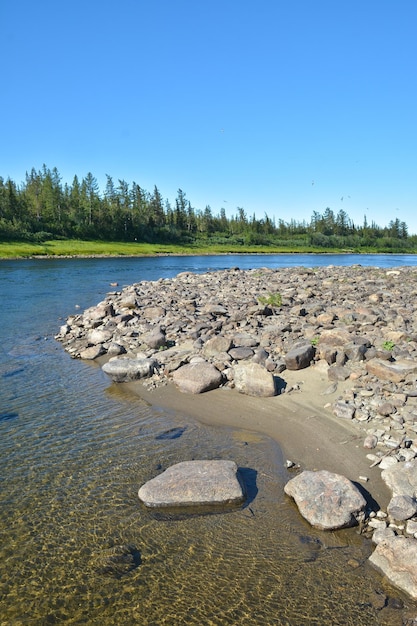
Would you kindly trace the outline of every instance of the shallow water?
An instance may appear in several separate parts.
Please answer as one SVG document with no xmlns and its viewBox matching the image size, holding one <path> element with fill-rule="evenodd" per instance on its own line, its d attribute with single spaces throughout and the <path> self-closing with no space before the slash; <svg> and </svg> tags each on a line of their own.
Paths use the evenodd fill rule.
<svg viewBox="0 0 417 626">
<path fill-rule="evenodd" d="M 113 282 L 126 283 L 172 276 L 185 269 L 195 271 L 238 265 L 258 267 L 277 263 L 277 257 L 229 257 L 138 259 L 38 260 L 0 262 L 0 287 L 2 295 L 0 367 L 0 625 L 86 624 L 208 624 L 344 624 L 400 624 L 403 611 L 414 606 L 401 593 L 391 587 L 366 563 L 372 547 L 353 530 L 334 533 L 315 532 L 298 514 L 292 502 L 284 496 L 283 486 L 288 477 L 278 446 L 264 436 L 238 430 L 208 428 L 183 415 L 152 407 L 136 396 L 121 393 L 96 366 L 71 359 L 53 338 L 65 316 L 101 301 Z M 173 463 L 194 458 L 228 458 L 236 461 L 249 488 L 249 501 L 241 508 L 212 515 L 169 516 L 146 510 L 136 497 L 139 486 Z M 382 592 L 405 609 L 375 608 Z M 310 266 L 320 263 L 308 256 Z"/>
</svg>

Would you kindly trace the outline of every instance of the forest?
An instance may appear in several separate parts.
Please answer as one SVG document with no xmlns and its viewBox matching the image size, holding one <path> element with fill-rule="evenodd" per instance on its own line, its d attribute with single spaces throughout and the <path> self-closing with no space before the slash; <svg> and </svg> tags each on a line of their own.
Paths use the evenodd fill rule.
<svg viewBox="0 0 417 626">
<path fill-rule="evenodd" d="M 227 216 L 224 207 L 216 214 L 208 205 L 203 209 L 196 209 L 180 188 L 174 202 L 163 198 L 156 185 L 150 193 L 135 182 L 131 183 L 118 179 L 116 183 L 110 175 L 106 175 L 105 190 L 100 190 L 96 179 L 91 172 L 81 179 L 76 174 L 71 184 L 63 183 L 57 168 L 50 169 L 45 166 L 40 170 L 27 172 L 24 183 L 18 184 L 9 178 L 0 178 L 0 242 L 19 241 L 42 242 L 54 239 L 73 239 L 127 242 L 214 245 L 270 246 L 294 250 L 312 248 L 334 249 L 354 251 L 411 252 L 417 249 L 417 235 L 409 235 L 407 224 L 397 218 L 382 226 L 368 222 L 365 215 L 361 224 L 355 224 L 344 210 L 334 211 L 328 207 L 323 211 L 314 211 L 309 222 L 270 217 L 266 214 L 261 218 L 247 215 L 243 207 L 236 207 L 235 214 Z"/>
</svg>

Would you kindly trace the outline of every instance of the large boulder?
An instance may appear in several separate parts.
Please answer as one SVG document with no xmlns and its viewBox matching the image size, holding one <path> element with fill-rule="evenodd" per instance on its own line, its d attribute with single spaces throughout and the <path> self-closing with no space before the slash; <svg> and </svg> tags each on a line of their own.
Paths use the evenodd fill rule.
<svg viewBox="0 0 417 626">
<path fill-rule="evenodd" d="M 102 366 L 102 370 L 115 382 L 130 382 L 138 379 L 150 377 L 152 376 L 157 368 L 157 363 L 154 359 L 144 358 L 139 358 L 135 359 L 126 357 L 114 357 Z"/>
<path fill-rule="evenodd" d="M 284 488 L 285 493 L 294 498 L 301 515 L 313 526 L 323 530 L 328 530 L 348 527 L 355 524 L 359 515 L 366 505 L 366 500 L 354 484 L 346 477 L 324 470 L 319 471 L 305 471 L 289 481 Z"/>
<path fill-rule="evenodd" d="M 383 539 L 377 546 L 375 550 L 368 560 L 387 577 L 393 584 L 407 593 L 415 600 L 417 599 L 417 570 L 416 566 L 417 558 L 417 540 L 400 536 L 396 536 Z"/>
<path fill-rule="evenodd" d="M 254 362 L 245 362 L 237 364 L 233 369 L 234 373 L 234 379 L 235 387 L 240 393 L 252 396 L 263 397 L 268 397 L 277 395 L 277 388 L 275 379 L 272 373 L 267 371 L 262 365 Z"/>
<path fill-rule="evenodd" d="M 199 361 L 184 365 L 173 372 L 173 380 L 181 392 L 196 394 L 202 393 L 219 387 L 222 381 L 222 376 L 219 370 L 213 365 L 205 361 Z"/>
<path fill-rule="evenodd" d="M 195 460 L 181 462 L 170 467 L 162 473 L 144 484 L 139 490 L 138 495 L 140 500 L 148 507 L 170 507 L 205 506 L 210 505 L 214 506 L 243 503 L 245 496 L 245 491 L 239 480 L 237 464 L 233 461 L 223 460 Z"/>
<path fill-rule="evenodd" d="M 387 380 L 396 383 L 404 381 L 408 375 L 413 374 L 417 371 L 417 362 L 409 359 L 399 359 L 395 361 L 388 361 L 376 358 L 375 358 L 368 361 L 366 366 L 368 373 L 373 375 L 382 380 Z"/>
</svg>

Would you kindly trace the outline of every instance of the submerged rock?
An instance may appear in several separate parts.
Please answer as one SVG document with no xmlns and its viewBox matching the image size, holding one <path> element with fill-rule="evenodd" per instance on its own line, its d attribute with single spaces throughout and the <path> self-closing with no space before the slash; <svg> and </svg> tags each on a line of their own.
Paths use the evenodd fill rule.
<svg viewBox="0 0 417 626">
<path fill-rule="evenodd" d="M 417 541 L 400 536 L 396 536 L 382 540 L 378 545 L 368 560 L 378 569 L 395 585 L 407 593 L 415 600 L 417 600 L 417 570 L 416 566 L 417 558 Z"/>
</svg>

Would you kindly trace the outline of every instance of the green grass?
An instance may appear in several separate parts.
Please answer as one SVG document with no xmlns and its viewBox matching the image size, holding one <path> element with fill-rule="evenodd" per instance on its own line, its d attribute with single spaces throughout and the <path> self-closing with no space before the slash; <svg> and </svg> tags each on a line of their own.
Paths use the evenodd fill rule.
<svg viewBox="0 0 417 626">
<path fill-rule="evenodd" d="M 295 249 L 282 247 L 219 244 L 201 245 L 153 244 L 130 242 L 116 242 L 69 240 L 50 240 L 41 243 L 19 242 L 0 242 L 0 258 L 56 257 L 87 256 L 143 256 L 176 255 L 232 254 L 255 253 L 264 254 L 287 253 L 321 253 L 324 249 L 303 247 Z M 337 252 L 337 250 L 326 250 L 326 252 Z"/>
<path fill-rule="evenodd" d="M 67 239 L 69 240 L 49 240 L 41 243 L 21 242 L 0 242 L 0 258 L 56 257 L 87 256 L 146 256 L 169 255 L 203 255 L 226 254 L 293 254 L 306 254 L 310 253 L 329 254 L 347 253 L 347 250 L 329 248 L 302 246 L 293 247 L 260 245 L 217 243 L 202 242 L 187 245 L 175 244 L 152 244 L 133 242 L 118 242 L 90 241 Z M 378 253 L 382 250 L 362 249 L 348 252 L 363 253 Z M 410 249 L 409 254 L 414 253 Z"/>
</svg>

